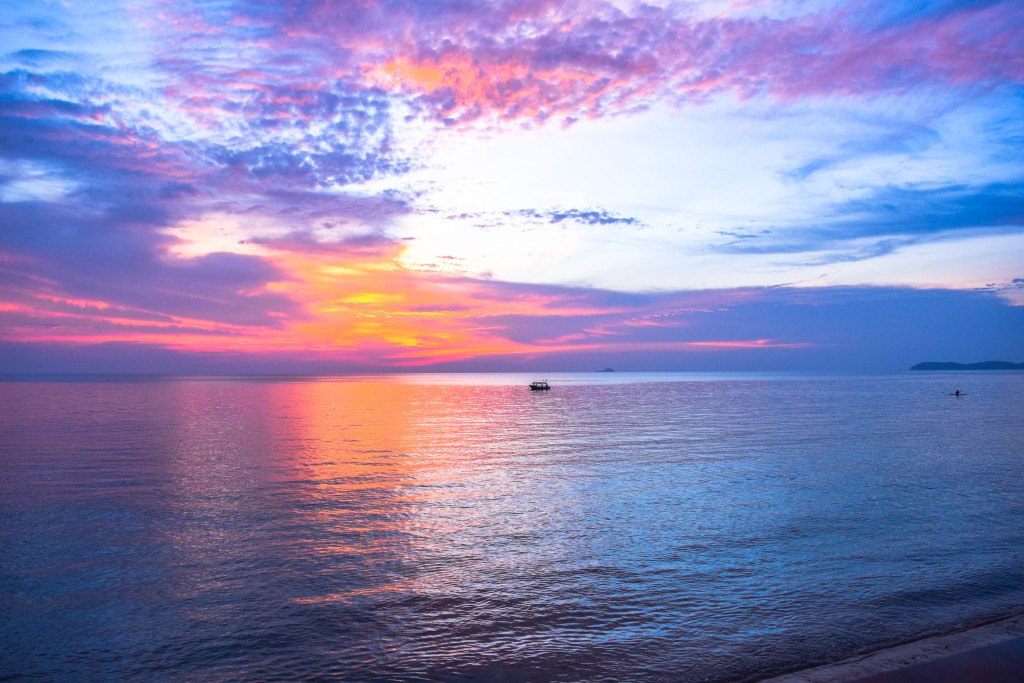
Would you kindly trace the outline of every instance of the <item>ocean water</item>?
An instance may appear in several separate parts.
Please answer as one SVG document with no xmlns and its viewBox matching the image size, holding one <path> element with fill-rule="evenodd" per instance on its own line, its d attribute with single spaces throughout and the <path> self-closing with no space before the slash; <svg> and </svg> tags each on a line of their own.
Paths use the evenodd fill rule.
<svg viewBox="0 0 1024 683">
<path fill-rule="evenodd" d="M 73 378 L 0 382 L 0 680 L 280 680 L 334 677 L 342 680 L 725 681 L 753 679 L 1020 612 L 1024 604 L 1024 372 L 921 373 L 870 376 L 774 374 L 590 374 L 549 376 L 551 392 L 530 392 L 524 375 L 424 375 L 293 378 Z"/>
</svg>

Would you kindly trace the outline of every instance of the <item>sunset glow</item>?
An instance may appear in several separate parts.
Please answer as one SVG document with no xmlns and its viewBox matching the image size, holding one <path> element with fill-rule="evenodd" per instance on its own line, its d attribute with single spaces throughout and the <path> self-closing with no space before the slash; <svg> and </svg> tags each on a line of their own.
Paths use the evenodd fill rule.
<svg viewBox="0 0 1024 683">
<path fill-rule="evenodd" d="M 1024 6 L 1014 2 L 667 2 L 525 2 L 196 3 L 152 1 L 87 5 L 14 1 L 4 17 L 0 112 L 0 369 L 8 373 L 48 371 L 342 371 L 415 368 L 517 370 L 521 369 L 902 368 L 921 360 L 1017 358 L 1024 345 L 1024 173 L 1019 146 L 1024 129 Z"/>
</svg>

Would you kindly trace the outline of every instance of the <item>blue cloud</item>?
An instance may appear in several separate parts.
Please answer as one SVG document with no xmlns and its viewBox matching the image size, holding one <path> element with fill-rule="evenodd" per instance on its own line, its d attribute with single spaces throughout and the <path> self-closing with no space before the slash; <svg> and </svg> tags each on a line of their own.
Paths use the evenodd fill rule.
<svg viewBox="0 0 1024 683">
<path fill-rule="evenodd" d="M 1024 306 L 1014 306 L 990 292 L 875 287 L 787 288 L 783 287 L 672 293 L 627 298 L 634 308 L 631 313 L 613 312 L 582 316 L 502 316 L 485 320 L 508 327 L 507 337 L 530 344 L 580 332 L 586 337 L 568 343 L 626 343 L 695 342 L 770 339 L 783 343 L 807 343 L 805 348 L 706 349 L 699 351 L 611 351 L 601 356 L 618 369 L 648 370 L 781 369 L 828 369 L 842 371 L 903 370 L 924 359 L 976 360 L 990 358 L 1020 361 L 1024 344 Z M 552 370 L 562 367 L 587 370 L 593 355 L 568 351 L 542 363 Z M 616 300 L 614 293 L 591 292 L 595 300 Z M 609 334 L 585 334 L 596 327 Z M 653 326 L 631 323 L 657 321 Z"/>
<path fill-rule="evenodd" d="M 743 236 L 715 246 L 718 251 L 739 254 L 788 254 L 829 250 L 835 253 L 813 263 L 820 264 L 867 259 L 886 254 L 913 243 L 944 238 L 964 230 L 992 232 L 1017 232 L 1024 228 L 1024 182 L 1012 183 L 992 183 L 981 186 L 956 185 L 932 188 L 887 186 L 878 188 L 867 196 L 839 203 L 828 208 L 826 213 L 810 225 L 795 224 L 775 226 L 771 231 L 753 232 L 741 230 L 721 232 L 732 237 Z M 875 239 L 871 245 L 849 243 L 865 238 Z"/>
<path fill-rule="evenodd" d="M 899 156 L 922 152 L 942 140 L 938 132 L 929 126 L 911 122 L 878 122 L 888 130 L 882 134 L 870 137 L 862 137 L 845 141 L 839 145 L 835 153 L 814 158 L 783 174 L 786 179 L 795 180 L 803 180 L 820 171 L 836 167 L 860 158 L 879 156 Z"/>
<path fill-rule="evenodd" d="M 36 67 L 44 65 L 68 63 L 76 60 L 78 56 L 73 52 L 62 50 L 38 49 L 23 49 L 9 54 L 5 57 L 12 61 Z"/>
<path fill-rule="evenodd" d="M 926 234 L 968 228 L 1006 228 L 1017 229 L 1024 225 L 1024 182 L 1010 183 L 993 183 L 979 187 L 957 185 L 935 188 L 923 188 L 890 186 L 879 189 L 869 197 L 847 201 L 835 207 L 835 216 L 851 216 L 851 220 L 837 223 L 849 232 L 871 235 L 886 234 Z"/>
<path fill-rule="evenodd" d="M 501 223 L 507 218 L 515 219 L 518 223 L 527 223 L 533 225 L 556 225 L 564 223 L 573 223 L 592 226 L 603 225 L 631 226 L 641 228 L 647 226 L 636 217 L 624 216 L 602 209 L 553 208 L 544 210 L 529 208 L 487 213 L 481 212 L 454 214 L 445 217 L 450 220 L 476 220 L 480 227 Z"/>
<path fill-rule="evenodd" d="M 295 144 L 246 132 L 238 139 L 168 140 L 141 117 L 133 125 L 118 104 L 123 98 L 141 99 L 148 93 L 81 74 L 17 69 L 0 75 L 0 152 L 8 163 L 0 177 L 0 198 L 6 187 L 31 187 L 18 168 L 43 169 L 60 183 L 61 196 L 31 196 L 31 192 L 7 193 L 10 199 L 0 204 L 0 251 L 17 257 L 4 275 L 12 287 L 30 288 L 45 280 L 52 291 L 180 316 L 273 327 L 302 314 L 300 307 L 281 294 L 250 293 L 285 276 L 266 261 L 254 256 L 213 254 L 190 260 L 168 261 L 162 256 L 173 240 L 163 231 L 181 220 L 200 216 L 209 209 L 237 213 L 256 212 L 287 217 L 295 222 L 294 244 L 313 243 L 302 231 L 353 222 L 364 233 L 367 224 L 380 228 L 408 209 L 406 197 L 388 192 L 369 198 L 314 191 L 321 185 L 341 185 L 403 170 L 400 163 L 387 153 L 389 105 L 378 92 L 347 90 L 340 85 L 328 93 L 278 89 L 245 105 L 299 132 Z M 302 116 L 326 124 L 318 134 L 303 133 Z M 337 235 L 344 245 L 346 227 Z M 37 62 L 46 55 L 29 54 Z"/>
</svg>

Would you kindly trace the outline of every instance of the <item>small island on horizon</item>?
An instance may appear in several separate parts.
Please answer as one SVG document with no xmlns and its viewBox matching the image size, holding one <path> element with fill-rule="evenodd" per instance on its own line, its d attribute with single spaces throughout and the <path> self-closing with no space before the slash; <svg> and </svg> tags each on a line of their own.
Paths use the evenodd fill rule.
<svg viewBox="0 0 1024 683">
<path fill-rule="evenodd" d="M 1016 363 L 1005 361 L 985 361 L 965 364 L 953 362 L 925 362 L 919 363 L 911 367 L 910 370 L 1024 370 L 1024 363 Z"/>
</svg>

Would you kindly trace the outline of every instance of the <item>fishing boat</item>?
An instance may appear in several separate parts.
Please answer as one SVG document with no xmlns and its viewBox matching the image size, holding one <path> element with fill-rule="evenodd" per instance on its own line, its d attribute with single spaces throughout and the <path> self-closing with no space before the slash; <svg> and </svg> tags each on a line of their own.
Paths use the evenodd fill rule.
<svg viewBox="0 0 1024 683">
<path fill-rule="evenodd" d="M 529 386 L 530 390 L 534 391 L 541 390 L 548 390 L 551 388 L 546 380 L 544 381 L 537 381 L 531 382 Z"/>
</svg>

